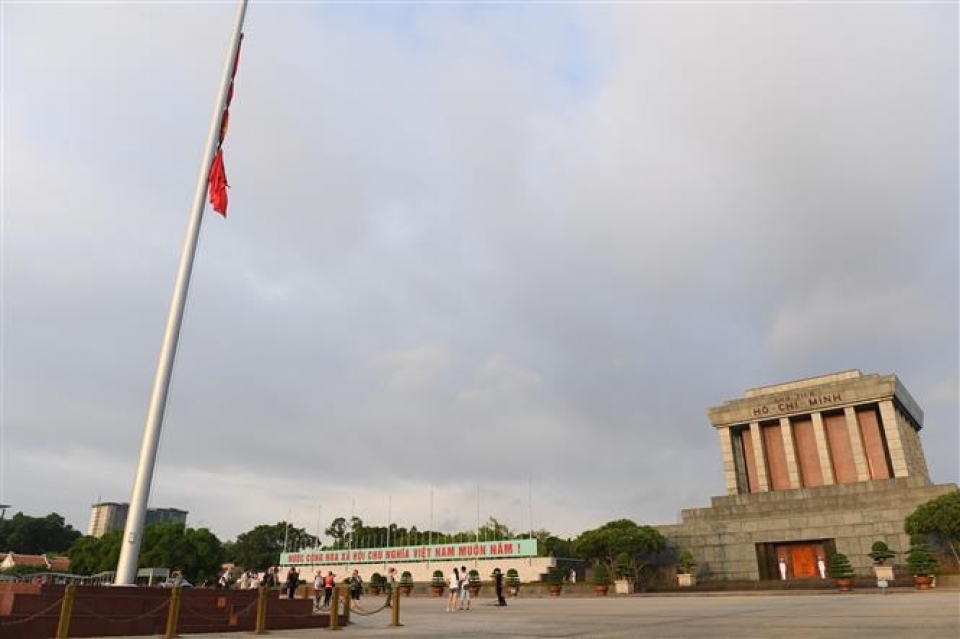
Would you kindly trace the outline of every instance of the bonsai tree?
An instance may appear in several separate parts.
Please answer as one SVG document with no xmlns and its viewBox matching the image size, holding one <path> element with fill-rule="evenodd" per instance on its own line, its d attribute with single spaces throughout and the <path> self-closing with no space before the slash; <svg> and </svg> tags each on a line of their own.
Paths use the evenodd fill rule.
<svg viewBox="0 0 960 639">
<path fill-rule="evenodd" d="M 545 580 L 548 585 L 549 591 L 551 595 L 558 595 L 561 591 L 564 580 L 567 574 L 568 574 L 566 569 L 559 566 L 554 566 L 549 568 L 546 574 Z"/>
<path fill-rule="evenodd" d="M 507 569 L 506 578 L 506 584 L 512 595 L 516 598 L 521 582 L 518 571 L 513 568 Z"/>
<path fill-rule="evenodd" d="M 374 572 L 371 576 L 369 583 L 369 586 L 371 594 L 376 595 L 382 591 L 385 579 L 379 572 Z"/>
<path fill-rule="evenodd" d="M 472 596 L 476 596 L 480 589 L 481 585 L 481 580 L 479 572 L 475 569 L 471 569 L 468 573 L 468 585 L 471 595 Z"/>
<path fill-rule="evenodd" d="M 440 570 L 434 570 L 431 577 L 430 586 L 432 592 L 438 596 L 442 594 L 445 586 L 445 582 L 443 572 Z"/>
<path fill-rule="evenodd" d="M 830 556 L 830 574 L 833 579 L 838 580 L 845 580 L 854 578 L 854 572 L 851 564 L 847 556 L 841 553 L 836 553 Z"/>
<path fill-rule="evenodd" d="M 888 545 L 883 541 L 877 541 L 872 544 L 871 552 L 867 554 L 874 562 L 877 565 L 883 565 L 886 560 L 894 557 L 896 553 L 889 549 Z"/>
<path fill-rule="evenodd" d="M 911 535 L 921 534 L 926 535 L 932 535 L 934 539 L 948 547 L 956 563 L 960 564 L 960 491 L 955 490 L 934 499 L 921 505 L 910 515 L 905 519 L 905 532 Z"/>
<path fill-rule="evenodd" d="M 404 594 L 408 596 L 413 589 L 414 583 L 411 572 L 409 571 L 405 571 L 401 574 L 399 586 L 401 590 Z"/>
<path fill-rule="evenodd" d="M 697 564 L 691 551 L 685 549 L 680 552 L 678 559 L 678 569 L 683 574 L 692 574 L 693 570 L 696 568 Z"/>
<path fill-rule="evenodd" d="M 916 577 L 934 577 L 937 571 L 937 563 L 925 542 L 925 538 L 921 535 L 916 535 L 911 538 L 911 545 L 906 558 L 908 566 L 912 575 Z"/>
<path fill-rule="evenodd" d="M 597 562 L 594 567 L 593 572 L 593 583 L 599 586 L 608 586 L 611 582 L 609 570 L 605 563 L 601 562 Z"/>
</svg>

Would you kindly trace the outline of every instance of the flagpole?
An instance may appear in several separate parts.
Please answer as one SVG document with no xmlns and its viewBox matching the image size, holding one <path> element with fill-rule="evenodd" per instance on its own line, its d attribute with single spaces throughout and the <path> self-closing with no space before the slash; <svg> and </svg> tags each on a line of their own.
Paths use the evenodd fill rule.
<svg viewBox="0 0 960 639">
<path fill-rule="evenodd" d="M 116 573 L 115 585 L 135 585 L 141 542 L 160 435 L 170 382 L 199 235 L 207 190 L 209 172 L 218 138 L 241 35 L 248 0 L 238 0 L 234 29 L 224 67 L 223 74 L 202 161 L 176 280 L 151 397 Z"/>
</svg>

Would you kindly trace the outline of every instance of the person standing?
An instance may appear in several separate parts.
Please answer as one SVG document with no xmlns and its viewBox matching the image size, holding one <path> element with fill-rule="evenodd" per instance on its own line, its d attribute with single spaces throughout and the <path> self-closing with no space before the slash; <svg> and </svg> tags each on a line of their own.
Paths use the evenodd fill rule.
<svg viewBox="0 0 960 639">
<path fill-rule="evenodd" d="M 393 567 L 388 568 L 384 584 L 384 588 L 386 596 L 386 601 L 385 603 L 386 607 L 392 607 L 392 597 L 393 591 L 396 586 L 396 569 Z"/>
<path fill-rule="evenodd" d="M 329 608 L 330 606 L 335 584 L 335 575 L 329 570 L 327 575 L 324 579 L 323 585 L 324 591 L 324 608 Z"/>
<path fill-rule="evenodd" d="M 817 556 L 817 565 L 819 574 L 821 579 L 826 579 L 826 565 L 823 556 Z"/>
<path fill-rule="evenodd" d="M 358 570 L 355 569 L 350 579 L 350 588 L 352 600 L 356 601 L 360 601 L 363 586 L 363 582 L 359 574 Z"/>
<path fill-rule="evenodd" d="M 495 590 L 498 606 L 506 606 L 507 604 L 503 594 L 503 575 L 498 567 L 493 570 L 492 576 L 494 580 Z"/>
<path fill-rule="evenodd" d="M 314 593 L 314 609 L 318 610 L 322 609 L 322 599 L 324 592 L 324 578 L 321 570 L 317 570 L 315 576 L 313 583 Z"/>
<path fill-rule="evenodd" d="M 286 587 L 288 599 L 294 599 L 296 590 L 299 584 L 299 574 L 295 567 L 291 566 L 288 571 L 286 578 Z"/>
<path fill-rule="evenodd" d="M 459 593 L 460 583 L 460 575 L 458 569 L 454 567 L 452 572 L 448 577 L 449 594 L 446 611 L 448 612 L 452 612 L 456 611 L 456 606 Z"/>
<path fill-rule="evenodd" d="M 778 562 L 780 577 L 781 575 L 781 580 L 786 580 L 787 576 L 787 565 L 784 557 L 780 557 Z"/>
<path fill-rule="evenodd" d="M 461 566 L 460 573 L 460 577 L 461 581 L 460 586 L 460 597 L 459 610 L 469 610 L 471 604 L 469 588 L 469 574 L 465 566 Z"/>
</svg>

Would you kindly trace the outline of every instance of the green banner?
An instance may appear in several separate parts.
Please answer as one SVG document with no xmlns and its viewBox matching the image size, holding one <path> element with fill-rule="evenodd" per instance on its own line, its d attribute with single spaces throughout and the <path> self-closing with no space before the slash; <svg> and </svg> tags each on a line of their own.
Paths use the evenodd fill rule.
<svg viewBox="0 0 960 639">
<path fill-rule="evenodd" d="M 521 557 L 537 557 L 537 539 L 517 539 L 511 540 L 470 543 L 409 546 L 383 548 L 324 550 L 319 548 L 281 554 L 280 563 L 284 565 L 329 564 L 353 564 L 399 562 L 416 562 L 446 560 L 456 560 Z"/>
</svg>

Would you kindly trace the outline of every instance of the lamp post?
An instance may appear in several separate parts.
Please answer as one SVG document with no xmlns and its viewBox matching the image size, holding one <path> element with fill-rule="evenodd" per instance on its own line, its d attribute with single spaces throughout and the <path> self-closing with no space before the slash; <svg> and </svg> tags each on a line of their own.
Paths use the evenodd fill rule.
<svg viewBox="0 0 960 639">
<path fill-rule="evenodd" d="M 0 520 L 1 522 L 4 518 L 6 509 L 10 508 L 12 506 L 4 504 L 0 504 Z"/>
</svg>

